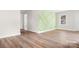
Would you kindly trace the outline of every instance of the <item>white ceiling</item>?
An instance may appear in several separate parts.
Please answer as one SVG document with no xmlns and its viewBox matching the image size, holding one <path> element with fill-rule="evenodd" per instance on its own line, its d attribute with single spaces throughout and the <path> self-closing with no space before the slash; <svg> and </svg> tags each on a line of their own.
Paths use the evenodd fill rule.
<svg viewBox="0 0 79 59">
<path fill-rule="evenodd" d="M 66 11 L 68 10 L 53 10 L 53 12 L 59 12 Z"/>
<path fill-rule="evenodd" d="M 58 13 L 59 12 L 68 11 L 66 10 L 47 10 L 49 11 Z M 22 14 L 27 13 L 31 11 L 37 11 L 35 10 L 21 10 L 21 13 L 24 13 Z M 39 11 L 41 11 L 40 9 Z M 43 11 L 44 11 L 44 10 L 43 9 Z"/>
</svg>

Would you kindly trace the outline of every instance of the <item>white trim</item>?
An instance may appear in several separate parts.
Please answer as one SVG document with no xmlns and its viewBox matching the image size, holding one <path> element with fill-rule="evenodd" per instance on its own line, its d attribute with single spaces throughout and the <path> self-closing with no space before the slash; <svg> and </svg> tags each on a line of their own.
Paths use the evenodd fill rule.
<svg viewBox="0 0 79 59">
<path fill-rule="evenodd" d="M 28 30 L 26 31 L 36 32 L 37 34 L 37 31 L 31 30 L 26 29 Z"/>
<path fill-rule="evenodd" d="M 50 29 L 48 30 L 36 32 L 38 33 L 42 33 L 54 30 L 56 29 Z"/>
<path fill-rule="evenodd" d="M 79 31 L 79 30 L 75 29 L 66 29 L 62 28 L 58 28 L 56 29 L 64 30 L 75 31 Z"/>
<path fill-rule="evenodd" d="M 12 34 L 8 35 L 0 36 L 0 38 L 4 38 L 14 36 L 20 35 L 20 33 L 15 33 L 17 34 Z"/>
</svg>

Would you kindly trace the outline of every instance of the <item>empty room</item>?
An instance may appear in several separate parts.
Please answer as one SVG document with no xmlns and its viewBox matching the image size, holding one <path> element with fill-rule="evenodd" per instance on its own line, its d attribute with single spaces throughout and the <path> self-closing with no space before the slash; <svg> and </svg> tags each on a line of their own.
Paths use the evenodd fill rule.
<svg viewBox="0 0 79 59">
<path fill-rule="evenodd" d="M 79 10 L 0 10 L 0 48 L 79 48 Z"/>
</svg>

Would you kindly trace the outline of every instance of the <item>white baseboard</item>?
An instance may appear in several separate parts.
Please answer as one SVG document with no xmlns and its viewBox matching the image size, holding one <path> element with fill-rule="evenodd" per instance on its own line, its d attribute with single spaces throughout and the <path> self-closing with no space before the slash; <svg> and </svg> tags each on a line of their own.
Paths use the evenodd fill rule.
<svg viewBox="0 0 79 59">
<path fill-rule="evenodd" d="M 59 28 L 57 29 L 64 30 L 75 31 L 79 31 L 79 30 L 75 29 L 69 29 Z"/>
<path fill-rule="evenodd" d="M 49 30 L 41 31 L 36 32 L 38 33 L 43 33 L 54 30 L 56 29 L 50 29 Z"/>
<path fill-rule="evenodd" d="M 27 31 L 33 32 L 37 32 L 37 30 L 31 29 L 27 29 Z"/>
<path fill-rule="evenodd" d="M 20 33 L 18 33 L 14 34 L 4 35 L 0 36 L 0 38 L 4 38 L 14 36 L 20 35 Z"/>
</svg>

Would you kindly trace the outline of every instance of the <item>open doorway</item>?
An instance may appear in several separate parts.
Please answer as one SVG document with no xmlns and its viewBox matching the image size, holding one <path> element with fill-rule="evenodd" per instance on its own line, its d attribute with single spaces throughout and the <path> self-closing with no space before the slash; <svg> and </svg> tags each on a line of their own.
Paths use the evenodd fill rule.
<svg viewBox="0 0 79 59">
<path fill-rule="evenodd" d="M 27 31 L 27 16 L 29 15 L 25 14 L 21 14 L 21 32 L 23 32 Z"/>
<path fill-rule="evenodd" d="M 27 31 L 27 14 L 24 14 L 24 20 L 23 25 L 23 29 Z"/>
</svg>

